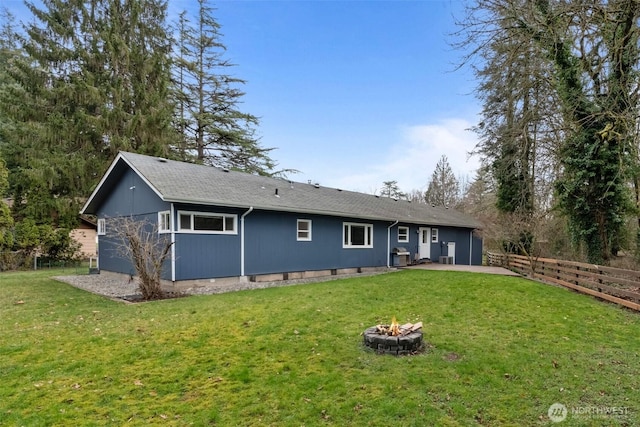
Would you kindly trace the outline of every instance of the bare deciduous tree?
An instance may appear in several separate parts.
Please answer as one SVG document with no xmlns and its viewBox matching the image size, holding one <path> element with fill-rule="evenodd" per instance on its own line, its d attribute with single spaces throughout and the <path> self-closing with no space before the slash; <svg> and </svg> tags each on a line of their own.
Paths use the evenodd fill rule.
<svg viewBox="0 0 640 427">
<path fill-rule="evenodd" d="M 497 185 L 497 204 L 501 212 L 538 215 L 553 206 L 566 218 L 574 242 L 584 246 L 589 262 L 608 262 L 621 246 L 624 219 L 633 213 L 629 188 L 639 188 L 636 134 L 640 56 L 640 4 L 635 0 L 572 2 L 505 0 L 476 0 L 469 3 L 465 19 L 461 23 L 458 46 L 466 51 L 463 61 L 474 69 L 479 79 L 478 95 L 483 102 L 482 120 L 474 129 L 482 140 L 477 148 L 491 166 Z"/>
<path fill-rule="evenodd" d="M 107 224 L 113 238 L 113 244 L 118 255 L 130 260 L 139 278 L 139 288 L 144 300 L 162 299 L 165 295 L 161 286 L 161 279 L 163 266 L 170 254 L 172 243 L 168 235 L 158 233 L 158 226 L 147 220 L 142 220 L 131 217 L 108 218 Z"/>
</svg>

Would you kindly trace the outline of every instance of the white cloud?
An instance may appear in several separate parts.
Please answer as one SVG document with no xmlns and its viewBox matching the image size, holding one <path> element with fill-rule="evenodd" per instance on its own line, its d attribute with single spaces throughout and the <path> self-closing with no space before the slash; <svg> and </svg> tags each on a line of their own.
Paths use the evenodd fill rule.
<svg viewBox="0 0 640 427">
<path fill-rule="evenodd" d="M 356 173 L 349 173 L 341 175 L 335 175 L 330 179 L 324 181 L 327 186 L 366 192 L 372 192 L 380 188 L 384 181 L 396 180 L 400 188 L 406 192 L 416 189 L 425 190 L 432 173 L 438 161 L 442 155 L 446 155 L 449 163 L 457 177 L 462 176 L 467 176 L 471 179 L 479 166 L 479 160 L 477 156 L 469 157 L 469 153 L 473 150 L 477 142 L 475 134 L 468 129 L 473 125 L 464 119 L 447 119 L 434 124 L 414 125 L 399 129 L 398 142 L 390 146 L 387 152 L 380 151 L 383 156 L 379 163 L 364 167 Z"/>
</svg>

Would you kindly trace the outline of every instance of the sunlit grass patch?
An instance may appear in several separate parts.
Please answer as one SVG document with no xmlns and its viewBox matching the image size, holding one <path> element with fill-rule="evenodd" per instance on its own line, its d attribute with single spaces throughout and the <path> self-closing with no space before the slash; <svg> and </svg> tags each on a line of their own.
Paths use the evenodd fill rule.
<svg viewBox="0 0 640 427">
<path fill-rule="evenodd" d="M 640 386 L 640 315 L 565 290 L 517 278 L 454 272 L 406 271 L 323 283 L 124 305 L 48 279 L 45 273 L 13 273 L 0 276 L 0 311 L 2 315 L 0 354 L 0 420 L 9 425 L 374 425 L 550 425 L 547 410 L 556 401 L 569 407 L 629 407 L 629 415 L 604 419 L 605 425 L 632 425 L 640 423 L 640 409 L 636 400 Z M 394 315 L 401 323 L 421 321 L 428 352 L 408 357 L 381 356 L 363 348 L 360 334 L 369 326 L 388 322 Z M 570 414 L 563 425 L 603 425 L 603 420 Z"/>
</svg>

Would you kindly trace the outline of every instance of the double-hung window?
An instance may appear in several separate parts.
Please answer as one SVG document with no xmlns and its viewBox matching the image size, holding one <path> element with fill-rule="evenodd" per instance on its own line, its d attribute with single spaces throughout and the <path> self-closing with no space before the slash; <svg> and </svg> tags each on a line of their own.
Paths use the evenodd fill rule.
<svg viewBox="0 0 640 427">
<path fill-rule="evenodd" d="M 311 220 L 301 219 L 297 219 L 297 241 L 312 241 L 312 224 Z"/>
<path fill-rule="evenodd" d="M 436 228 L 432 228 L 431 231 L 431 240 L 433 243 L 437 243 L 439 240 L 439 236 L 438 229 Z"/>
<path fill-rule="evenodd" d="M 343 223 L 343 248 L 373 248 L 373 224 L 347 223 Z"/>
<path fill-rule="evenodd" d="M 158 213 L 158 232 L 161 233 L 166 233 L 171 231 L 171 218 L 170 211 L 163 211 Z"/>
<path fill-rule="evenodd" d="M 398 229 L 398 242 L 409 242 L 409 228 L 404 226 L 399 226 Z"/>
<path fill-rule="evenodd" d="M 205 213 L 197 212 L 178 211 L 178 231 L 181 232 L 221 234 L 237 234 L 237 215 L 231 214 Z"/>
</svg>

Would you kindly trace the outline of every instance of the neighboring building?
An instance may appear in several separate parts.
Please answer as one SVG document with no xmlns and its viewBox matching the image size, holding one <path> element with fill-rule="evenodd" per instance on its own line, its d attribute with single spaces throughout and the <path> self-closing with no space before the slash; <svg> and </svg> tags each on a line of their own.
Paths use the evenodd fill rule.
<svg viewBox="0 0 640 427">
<path fill-rule="evenodd" d="M 398 247 L 405 248 L 411 261 L 431 259 L 437 262 L 441 256 L 448 256 L 457 264 L 482 264 L 482 240 L 473 233 L 481 226 L 475 219 L 454 210 L 337 189 L 232 171 L 136 154 L 120 152 L 82 209 L 82 214 L 96 215 L 98 219 L 99 265 L 101 270 L 135 275 L 131 262 L 117 255 L 110 239 L 114 232 L 105 227 L 105 219 L 125 216 L 159 225 L 160 232 L 169 234 L 173 243 L 171 256 L 162 278 L 181 286 L 226 278 L 277 279 L 360 271 L 364 269 L 389 267 L 400 260 L 392 251 Z"/>
<path fill-rule="evenodd" d="M 97 232 L 96 223 L 81 215 L 80 221 L 78 226 L 70 232 L 70 237 L 75 241 L 80 244 L 80 252 L 84 258 L 95 258 L 97 254 Z"/>
</svg>

